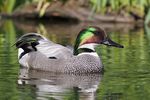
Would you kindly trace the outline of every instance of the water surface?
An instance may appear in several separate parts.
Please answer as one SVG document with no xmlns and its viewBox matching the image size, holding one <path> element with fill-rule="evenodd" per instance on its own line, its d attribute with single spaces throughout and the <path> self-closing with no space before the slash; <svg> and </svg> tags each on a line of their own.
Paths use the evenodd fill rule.
<svg viewBox="0 0 150 100">
<path fill-rule="evenodd" d="M 111 38 L 115 41 L 125 46 L 125 48 L 121 49 L 103 46 L 98 47 L 97 50 L 102 59 L 105 69 L 104 75 L 95 74 L 89 75 L 70 75 L 56 74 L 45 72 L 37 71 L 33 70 L 29 71 L 25 69 L 21 69 L 18 63 L 17 56 L 17 50 L 12 46 L 15 42 L 17 38 L 24 34 L 28 32 L 38 32 L 44 35 L 54 42 L 59 43 L 66 46 L 72 47 L 75 40 L 76 36 L 80 29 L 88 25 L 92 25 L 89 23 L 81 23 L 77 24 L 67 23 L 52 23 L 48 22 L 46 23 L 30 21 L 23 22 L 19 22 L 8 20 L 1 20 L 0 25 L 0 100 L 96 100 L 150 100 L 150 84 L 150 62 L 150 30 L 148 27 L 142 28 L 135 27 L 129 24 L 109 24 L 95 23 L 95 25 L 103 27 L 108 33 Z M 18 72 L 22 71 L 21 76 Z M 24 76 L 24 79 L 20 78 Z"/>
</svg>

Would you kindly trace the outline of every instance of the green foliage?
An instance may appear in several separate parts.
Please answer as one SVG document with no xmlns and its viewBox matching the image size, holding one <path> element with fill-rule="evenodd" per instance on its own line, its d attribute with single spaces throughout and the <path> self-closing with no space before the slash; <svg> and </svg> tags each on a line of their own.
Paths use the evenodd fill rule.
<svg viewBox="0 0 150 100">
<path fill-rule="evenodd" d="M 89 0 L 92 7 L 92 15 L 96 12 L 103 14 L 121 14 L 119 13 L 123 11 L 125 16 L 126 15 L 129 15 L 131 11 L 132 12 L 141 17 L 142 19 L 145 15 L 146 22 L 144 23 L 148 23 L 150 19 L 149 20 L 149 16 L 150 0 Z M 51 2 L 56 1 L 61 1 L 63 3 L 67 3 L 68 0 L 0 0 L 0 12 L 11 14 L 14 10 L 15 9 L 19 7 L 20 5 L 24 5 L 28 3 L 37 3 L 37 10 L 39 13 L 39 17 L 42 17 L 45 13 L 47 9 L 51 3 Z"/>
<path fill-rule="evenodd" d="M 9 14 L 13 11 L 16 0 L 0 0 L 0 10 L 1 12 L 5 12 Z"/>
<path fill-rule="evenodd" d="M 109 13 L 112 14 L 118 14 L 122 11 L 124 11 L 124 14 L 127 15 L 131 13 L 131 12 L 137 15 L 142 18 L 144 18 L 145 15 L 146 17 L 146 22 L 144 23 L 148 23 L 150 20 L 150 13 L 149 15 L 150 10 L 149 12 L 150 6 L 150 0 L 90 0 L 91 4 L 93 8 L 92 13 L 97 12 L 102 13 L 100 14 L 105 14 Z"/>
<path fill-rule="evenodd" d="M 14 10 L 15 9 L 21 5 L 26 4 L 28 2 L 32 3 L 30 2 L 33 0 L 0 0 L 0 12 L 11 14 Z"/>
<path fill-rule="evenodd" d="M 41 0 L 36 2 L 38 2 L 37 9 L 38 13 L 39 11 L 39 16 L 41 17 L 45 14 L 46 10 L 50 4 L 51 0 Z"/>
<path fill-rule="evenodd" d="M 137 6 L 141 8 L 142 10 L 149 1 L 150 0 L 148 0 L 90 0 L 90 1 L 93 6 L 93 8 L 94 6 L 96 11 L 101 11 L 109 6 L 112 7 L 110 8 L 114 10 L 118 10 L 123 6 L 129 6 L 127 7 Z"/>
<path fill-rule="evenodd" d="M 30 3 L 34 0 L 18 0 L 15 2 L 14 9 L 17 9 L 19 6 L 24 5 L 27 3 Z"/>
<path fill-rule="evenodd" d="M 149 7 L 148 12 L 145 18 L 145 24 L 149 24 L 150 22 L 150 9 Z"/>
</svg>

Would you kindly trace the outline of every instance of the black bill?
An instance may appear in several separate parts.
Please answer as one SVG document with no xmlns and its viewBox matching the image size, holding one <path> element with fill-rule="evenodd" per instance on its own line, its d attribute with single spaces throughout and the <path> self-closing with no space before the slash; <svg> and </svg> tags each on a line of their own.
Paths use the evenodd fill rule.
<svg viewBox="0 0 150 100">
<path fill-rule="evenodd" d="M 124 48 L 124 46 L 113 41 L 109 38 L 106 38 L 103 42 L 102 40 L 102 44 L 109 46 L 112 46 L 120 48 Z"/>
</svg>

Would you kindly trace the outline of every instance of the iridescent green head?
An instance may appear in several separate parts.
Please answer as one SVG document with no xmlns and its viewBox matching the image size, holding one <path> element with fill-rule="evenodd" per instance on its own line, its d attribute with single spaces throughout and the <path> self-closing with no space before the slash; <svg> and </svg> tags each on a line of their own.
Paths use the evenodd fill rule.
<svg viewBox="0 0 150 100">
<path fill-rule="evenodd" d="M 90 26 L 86 28 L 81 30 L 78 35 L 76 39 L 75 45 L 74 48 L 74 55 L 76 55 L 80 53 L 79 51 L 79 47 L 86 44 L 92 44 L 90 43 L 99 44 L 103 44 L 111 46 L 114 46 L 119 48 L 123 48 L 123 46 L 119 44 L 114 42 L 111 40 L 110 39 L 107 35 L 105 31 L 101 28 L 94 26 Z M 87 48 L 85 48 L 83 49 L 89 50 L 88 46 Z"/>
</svg>

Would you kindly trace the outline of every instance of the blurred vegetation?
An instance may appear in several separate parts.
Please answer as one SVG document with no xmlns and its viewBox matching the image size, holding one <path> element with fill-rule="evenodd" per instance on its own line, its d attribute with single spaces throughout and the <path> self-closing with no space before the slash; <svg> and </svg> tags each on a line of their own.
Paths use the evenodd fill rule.
<svg viewBox="0 0 150 100">
<path fill-rule="evenodd" d="M 15 6 L 16 0 L 0 0 L 0 11 L 2 12 L 11 13 L 13 10 Z"/>
<path fill-rule="evenodd" d="M 0 0 L 0 12 L 11 14 L 13 11 L 21 6 L 25 6 L 25 5 L 33 3 L 37 3 L 37 9 L 41 10 L 41 11 L 45 10 L 43 9 L 47 7 L 44 7 L 48 4 L 46 3 L 49 3 L 54 0 Z"/>
<path fill-rule="evenodd" d="M 101 12 L 103 14 L 125 14 L 125 16 L 127 16 L 131 14 L 134 15 L 138 15 L 137 17 L 145 18 L 145 23 L 147 24 L 150 20 L 150 0 L 90 0 L 91 3 L 93 8 L 93 12 Z"/>
<path fill-rule="evenodd" d="M 88 0 L 89 4 L 89 6 L 92 10 L 93 15 L 95 12 L 98 13 L 112 15 L 116 14 L 125 16 L 129 16 L 131 15 L 137 18 L 145 18 L 145 23 L 147 24 L 150 20 L 150 0 Z M 46 10 L 52 2 L 60 1 L 61 2 L 64 4 L 70 1 L 68 0 L 0 0 L 0 12 L 10 14 L 16 9 L 20 7 L 20 6 L 24 6 L 28 4 L 35 3 L 37 6 L 37 11 L 39 12 L 39 16 L 43 16 Z M 80 0 L 76 0 L 78 1 L 73 1 L 76 2 L 80 2 Z M 82 3 L 87 1 L 83 0 Z"/>
</svg>

